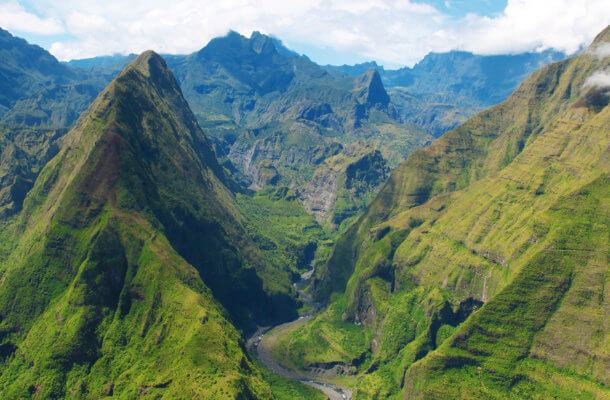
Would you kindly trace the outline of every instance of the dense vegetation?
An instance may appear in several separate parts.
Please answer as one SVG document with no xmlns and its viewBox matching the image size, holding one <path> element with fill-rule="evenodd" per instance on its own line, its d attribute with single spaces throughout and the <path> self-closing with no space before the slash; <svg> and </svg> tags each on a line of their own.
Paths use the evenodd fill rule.
<svg viewBox="0 0 610 400">
<path fill-rule="evenodd" d="M 311 392 L 293 383 L 267 378 L 245 352 L 241 336 L 233 324 L 247 330 L 255 323 L 270 323 L 290 317 L 297 306 L 285 290 L 290 281 L 269 271 L 278 264 L 268 261 L 247 232 L 232 193 L 222 183 L 227 179 L 162 58 L 149 51 L 133 62 L 108 86 L 65 138 L 65 144 L 56 156 L 45 166 L 25 200 L 23 210 L 3 227 L 4 245 L 1 266 L 0 298 L 2 366 L 0 389 L 3 398 L 84 398 L 153 396 L 223 398 L 272 398 L 272 393 Z M 305 224 L 296 218 L 299 229 Z"/>
<path fill-rule="evenodd" d="M 315 288 L 318 298 L 331 300 L 328 310 L 278 340 L 277 356 L 288 355 L 284 362 L 306 369 L 340 363 L 357 375 L 355 398 L 604 398 L 609 392 L 607 348 L 609 333 L 603 322 L 609 313 L 604 276 L 608 273 L 610 225 L 609 168 L 608 161 L 610 114 L 608 89 L 584 84 L 589 76 L 608 67 L 609 59 L 599 57 L 594 49 L 610 41 L 610 29 L 603 31 L 586 53 L 546 67 L 533 74 L 507 101 L 480 114 L 424 149 L 417 151 L 395 171 L 362 218 L 338 239 L 326 269 L 320 269 Z M 358 330 L 352 337 L 369 337 L 368 343 L 347 347 L 343 334 L 349 330 Z M 335 353 L 319 352 L 316 343 L 323 343 Z"/>
<path fill-rule="evenodd" d="M 355 399 L 443 398 L 605 398 L 610 394 L 607 281 L 610 232 L 609 87 L 590 84 L 589 76 L 610 69 L 610 59 L 595 50 L 610 43 L 610 28 L 601 33 L 586 52 L 536 71 L 504 102 L 477 115 L 431 144 L 432 137 L 484 106 L 502 100 L 528 70 L 562 56 L 554 53 L 485 57 L 456 52 L 430 55 L 414 68 L 391 71 L 366 66 L 321 67 L 284 47 L 279 40 L 254 32 L 249 39 L 232 32 L 189 56 L 129 55 L 60 63 L 44 50 L 0 30 L 0 144 L 0 398 L 103 398 L 318 399 L 323 394 L 303 384 L 274 375 L 253 359 L 243 340 L 259 327 L 274 325 L 323 309 L 274 333 L 272 354 L 284 366 L 353 388 Z M 313 283 L 305 294 L 296 283 L 314 268 Z M 510 65 L 512 72 L 502 78 L 498 65 Z"/>
</svg>

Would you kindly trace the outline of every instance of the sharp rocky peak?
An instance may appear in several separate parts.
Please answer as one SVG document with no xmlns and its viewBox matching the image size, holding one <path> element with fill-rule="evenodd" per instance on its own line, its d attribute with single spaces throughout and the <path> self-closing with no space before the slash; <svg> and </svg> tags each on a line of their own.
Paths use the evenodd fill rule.
<svg viewBox="0 0 610 400">
<path fill-rule="evenodd" d="M 357 100 L 361 103 L 365 103 L 371 105 L 377 105 L 388 106 L 390 99 L 386 91 L 383 84 L 379 73 L 377 69 L 372 68 L 356 79 L 356 84 L 355 91 Z"/>
</svg>

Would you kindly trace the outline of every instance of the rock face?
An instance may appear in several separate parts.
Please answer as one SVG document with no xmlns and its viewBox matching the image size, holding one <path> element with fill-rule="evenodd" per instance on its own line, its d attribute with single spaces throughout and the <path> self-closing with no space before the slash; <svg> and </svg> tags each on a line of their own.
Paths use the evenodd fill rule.
<svg viewBox="0 0 610 400">
<path fill-rule="evenodd" d="M 387 107 L 390 102 L 390 98 L 386 92 L 379 73 L 377 69 L 371 69 L 356 80 L 356 86 L 354 90 L 357 101 L 361 104 L 365 104 L 370 106 Z"/>
<path fill-rule="evenodd" d="M 329 214 L 333 209 L 336 201 L 338 189 L 337 187 L 339 175 L 346 171 L 336 170 L 325 166 L 317 169 L 309 183 L 303 189 L 299 194 L 307 211 L 313 214 L 319 222 L 325 222 Z"/>
<path fill-rule="evenodd" d="M 306 209 L 314 215 L 318 221 L 336 227 L 349 218 L 357 215 L 365 208 L 370 197 L 374 195 L 384 182 L 389 174 L 389 168 L 386 161 L 379 151 L 365 146 L 353 145 L 346 148 L 340 153 L 325 160 L 316 170 L 312 178 L 299 193 Z"/>
</svg>

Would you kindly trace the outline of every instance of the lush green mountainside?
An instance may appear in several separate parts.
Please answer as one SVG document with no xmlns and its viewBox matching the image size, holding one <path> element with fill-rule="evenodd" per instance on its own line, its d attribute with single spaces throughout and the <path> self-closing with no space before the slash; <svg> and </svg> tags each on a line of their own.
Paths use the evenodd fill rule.
<svg viewBox="0 0 610 400">
<path fill-rule="evenodd" d="M 592 83 L 590 77 L 608 70 L 610 58 L 601 58 L 594 49 L 610 41 L 610 27 L 599 35 L 589 50 L 573 58 L 544 67 L 530 76 L 508 100 L 478 115 L 424 149 L 416 151 L 396 169 L 362 218 L 338 240 L 326 269 L 319 269 L 315 289 L 319 297 L 332 300 L 327 311 L 281 338 L 275 354 L 286 363 L 306 370 L 333 369 L 358 374 L 354 398 L 499 398 L 606 398 L 610 393 L 608 346 L 610 333 L 605 322 L 610 311 L 606 288 L 609 262 L 610 214 L 610 129 L 609 86 Z"/>
<path fill-rule="evenodd" d="M 43 169 L 25 200 L 23 210 L 3 224 L 0 264 L 0 392 L 2 398 L 100 398 L 104 397 L 237 398 L 282 398 L 286 395 L 316 398 L 315 392 L 263 374 L 246 353 L 240 336 L 232 322 L 248 328 L 254 323 L 267 324 L 293 315 L 295 304 L 281 286 L 289 283 L 253 242 L 232 193 L 223 184 L 223 172 L 162 57 L 147 51 L 124 69 L 102 93 L 64 138 L 62 148 Z"/>
</svg>

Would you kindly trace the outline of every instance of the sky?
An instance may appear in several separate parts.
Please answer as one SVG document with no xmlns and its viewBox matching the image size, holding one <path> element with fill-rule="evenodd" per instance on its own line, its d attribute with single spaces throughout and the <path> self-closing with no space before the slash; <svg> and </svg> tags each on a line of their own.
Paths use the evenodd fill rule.
<svg viewBox="0 0 610 400">
<path fill-rule="evenodd" d="M 0 0 L 0 27 L 47 49 L 61 61 L 102 55 L 138 53 L 151 48 L 159 53 L 185 54 L 198 50 L 213 38 L 234 30 L 247 36 L 255 30 L 277 37 L 294 51 L 305 54 L 320 64 L 350 64 L 372 60 L 389 68 L 413 65 L 430 52 L 461 50 L 482 54 L 502 54 L 553 49 L 573 53 L 589 43 L 597 33 L 610 24 L 610 0 L 213 0 Z"/>
</svg>

